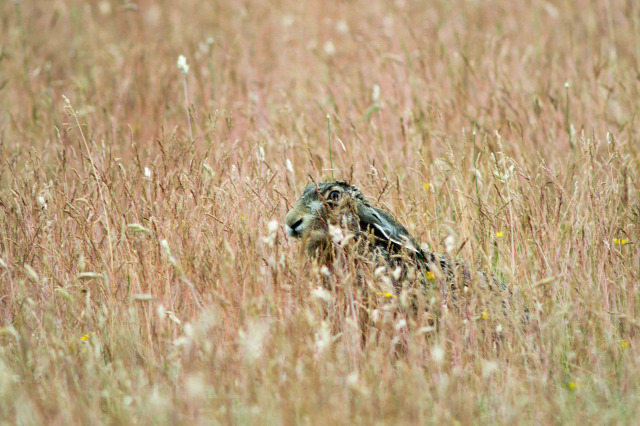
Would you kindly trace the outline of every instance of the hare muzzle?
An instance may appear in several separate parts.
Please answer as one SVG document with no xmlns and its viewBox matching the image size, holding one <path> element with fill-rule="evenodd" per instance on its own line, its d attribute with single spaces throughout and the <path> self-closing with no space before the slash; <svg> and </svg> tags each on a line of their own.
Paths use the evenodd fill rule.
<svg viewBox="0 0 640 426">
<path fill-rule="evenodd" d="M 285 218 L 285 228 L 288 235 L 295 238 L 301 238 L 304 227 L 303 225 L 304 219 L 294 210 L 290 210 L 287 214 Z"/>
</svg>

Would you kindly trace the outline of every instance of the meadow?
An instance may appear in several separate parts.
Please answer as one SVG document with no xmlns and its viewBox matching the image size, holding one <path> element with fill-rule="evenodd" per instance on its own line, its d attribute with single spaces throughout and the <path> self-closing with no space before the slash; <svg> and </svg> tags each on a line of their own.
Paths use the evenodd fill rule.
<svg viewBox="0 0 640 426">
<path fill-rule="evenodd" d="M 460 0 L 300 1 L 25 1 L 0 2 L 0 424 L 634 424 L 640 416 L 640 124 L 640 2 L 621 0 L 536 0 L 529 2 Z M 503 298 L 470 284 L 456 307 L 442 300 L 440 292 L 426 288 L 419 312 L 408 312 L 406 297 L 382 296 L 368 304 L 353 273 L 333 269 L 329 278 L 284 231 L 284 216 L 306 185 L 333 177 L 353 182 L 378 205 L 395 215 L 423 245 L 499 275 L 518 304 L 505 310 Z M 372 284 L 384 282 L 384 272 L 364 277 Z M 189 69 L 176 64 L 183 54 Z"/>
</svg>

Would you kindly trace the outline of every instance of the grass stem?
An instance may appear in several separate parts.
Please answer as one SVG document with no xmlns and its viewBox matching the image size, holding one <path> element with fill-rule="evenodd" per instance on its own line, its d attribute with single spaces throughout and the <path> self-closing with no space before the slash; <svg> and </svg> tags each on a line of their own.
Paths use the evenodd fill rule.
<svg viewBox="0 0 640 426">
<path fill-rule="evenodd" d="M 331 174 L 332 180 L 335 180 L 334 175 L 334 171 L 332 158 L 331 137 L 331 121 L 330 116 L 331 115 L 327 114 L 327 120 L 328 140 L 329 146 L 330 162 Z"/>
<path fill-rule="evenodd" d="M 185 107 L 188 124 L 189 131 L 190 143 L 194 141 L 192 129 L 191 119 L 190 112 L 188 97 L 188 88 L 186 76 L 188 74 L 185 72 L 182 73 L 183 77 L 184 94 L 185 100 Z"/>
</svg>

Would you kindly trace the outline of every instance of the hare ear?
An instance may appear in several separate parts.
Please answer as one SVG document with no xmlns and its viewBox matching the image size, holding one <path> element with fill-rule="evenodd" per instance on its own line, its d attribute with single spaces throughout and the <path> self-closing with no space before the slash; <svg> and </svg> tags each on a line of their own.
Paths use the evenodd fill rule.
<svg viewBox="0 0 640 426">
<path fill-rule="evenodd" d="M 373 228 L 377 236 L 385 239 L 421 255 L 422 252 L 415 241 L 411 236 L 407 230 L 390 215 L 384 211 L 369 205 L 358 203 L 357 212 L 362 227 L 365 228 L 368 226 Z"/>
</svg>

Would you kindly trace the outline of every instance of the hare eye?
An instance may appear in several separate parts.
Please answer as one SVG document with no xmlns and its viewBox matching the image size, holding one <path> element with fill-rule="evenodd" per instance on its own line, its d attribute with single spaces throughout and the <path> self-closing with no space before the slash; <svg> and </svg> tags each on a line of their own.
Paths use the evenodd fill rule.
<svg viewBox="0 0 640 426">
<path fill-rule="evenodd" d="M 328 199 L 329 198 L 331 200 L 336 201 L 340 198 L 340 194 L 339 191 L 332 191 L 329 195 Z"/>
</svg>

